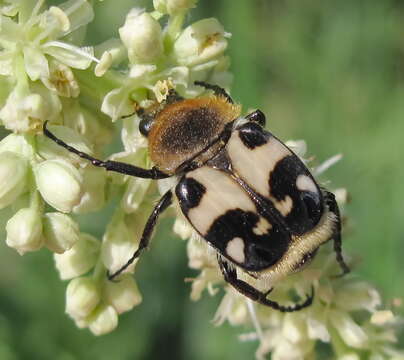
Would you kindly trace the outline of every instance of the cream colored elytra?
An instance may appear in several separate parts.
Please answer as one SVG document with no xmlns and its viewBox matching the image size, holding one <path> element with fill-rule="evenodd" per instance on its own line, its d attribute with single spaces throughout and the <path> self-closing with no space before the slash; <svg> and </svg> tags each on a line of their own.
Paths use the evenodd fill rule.
<svg viewBox="0 0 404 360">
<path fill-rule="evenodd" d="M 258 193 L 270 199 L 278 211 L 284 216 L 288 215 L 293 208 L 293 199 L 289 196 L 285 196 L 285 198 L 280 200 L 275 199 L 270 193 L 271 189 L 268 180 L 271 173 L 282 159 L 293 154 L 286 146 L 274 137 L 270 137 L 267 143 L 262 146 L 258 146 L 253 149 L 247 148 L 240 138 L 238 132 L 233 132 L 227 146 L 228 153 L 232 163 L 233 170 L 254 190 Z"/>
<path fill-rule="evenodd" d="M 189 220 L 202 236 L 206 235 L 212 224 L 220 217 L 230 210 L 235 209 L 240 209 L 247 212 L 252 212 L 256 213 L 256 208 L 253 202 L 244 190 L 240 186 L 239 184 L 228 175 L 218 170 L 205 166 L 185 174 L 187 178 L 193 178 L 201 184 L 207 189 L 198 206 L 190 209 L 187 215 Z"/>
</svg>

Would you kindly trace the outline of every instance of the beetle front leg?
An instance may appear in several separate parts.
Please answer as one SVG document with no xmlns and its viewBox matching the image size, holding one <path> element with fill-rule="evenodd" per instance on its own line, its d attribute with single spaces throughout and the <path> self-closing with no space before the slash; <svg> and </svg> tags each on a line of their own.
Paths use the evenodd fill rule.
<svg viewBox="0 0 404 360">
<path fill-rule="evenodd" d="M 314 297 L 314 289 L 312 286 L 311 294 L 307 296 L 306 300 L 304 302 L 296 304 L 292 306 L 284 306 L 274 301 L 267 299 L 267 297 L 273 289 L 271 287 L 267 292 L 263 293 L 246 282 L 237 278 L 236 268 L 229 266 L 229 263 L 218 256 L 218 263 L 225 280 L 227 282 L 235 288 L 239 292 L 252 300 L 257 302 L 263 305 L 268 306 L 276 310 L 283 312 L 293 312 L 298 311 L 311 305 Z"/>
<path fill-rule="evenodd" d="M 108 160 L 104 161 L 97 159 L 85 153 L 80 151 L 69 145 L 57 137 L 47 129 L 47 120 L 44 124 L 43 129 L 44 135 L 54 141 L 54 142 L 80 157 L 90 161 L 94 166 L 101 167 L 105 168 L 106 170 L 120 173 L 140 178 L 159 179 L 170 177 L 171 175 L 166 174 L 154 167 L 150 169 L 146 169 L 142 168 L 126 163 Z"/>
<path fill-rule="evenodd" d="M 126 269 L 140 256 L 144 249 L 148 247 L 152 233 L 158 219 L 159 215 L 171 205 L 172 201 L 172 191 L 170 190 L 164 194 L 155 207 L 152 212 L 148 219 L 144 228 L 143 233 L 140 240 L 138 248 L 132 256 L 127 262 L 127 263 L 115 272 L 111 274 L 108 274 L 108 279 L 112 280 L 122 273 Z"/>
</svg>

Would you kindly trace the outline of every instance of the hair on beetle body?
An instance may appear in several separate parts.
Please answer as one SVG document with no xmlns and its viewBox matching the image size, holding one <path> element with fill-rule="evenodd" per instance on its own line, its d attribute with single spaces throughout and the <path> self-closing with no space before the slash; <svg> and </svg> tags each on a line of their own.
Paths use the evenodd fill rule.
<svg viewBox="0 0 404 360">
<path fill-rule="evenodd" d="M 183 99 L 173 89 L 169 92 L 165 101 L 150 108 L 137 110 L 141 119 L 138 130 L 148 138 L 149 154 L 155 166 L 150 169 L 145 169 L 121 162 L 99 160 L 77 150 L 56 137 L 44 126 L 44 134 L 70 151 L 100 167 L 113 171 L 141 178 L 160 179 L 175 176 L 178 180 L 174 188 L 167 191 L 158 202 L 147 221 L 137 250 L 119 270 L 109 276 L 110 280 L 116 278 L 148 247 L 152 232 L 160 214 L 176 200 L 184 216 L 197 233 L 215 249 L 219 267 L 225 280 L 242 294 L 259 303 L 283 312 L 297 311 L 311 305 L 314 295 L 313 289 L 306 299 L 292 306 L 284 306 L 267 298 L 272 289 L 263 292 L 248 282 L 238 278 L 237 270 L 259 279 L 282 277 L 300 270 L 313 258 L 321 245 L 332 239 L 337 260 L 342 270 L 341 276 L 350 271 L 341 254 L 341 222 L 338 206 L 332 193 L 320 188 L 303 162 L 283 143 L 272 134 L 264 129 L 265 116 L 259 109 L 240 119 L 240 108 L 222 88 L 202 82 L 194 82 L 215 94 L 194 99 Z"/>
</svg>

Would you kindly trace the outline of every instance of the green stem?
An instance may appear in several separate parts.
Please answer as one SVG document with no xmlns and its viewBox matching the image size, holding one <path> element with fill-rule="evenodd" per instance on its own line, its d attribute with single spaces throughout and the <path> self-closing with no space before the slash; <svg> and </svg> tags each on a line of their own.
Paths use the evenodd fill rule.
<svg viewBox="0 0 404 360">
<path fill-rule="evenodd" d="M 125 82 L 125 78 L 117 72 L 111 70 L 107 71 L 105 75 L 101 77 L 97 77 L 94 73 L 91 68 L 83 71 L 81 70 L 74 70 L 74 75 L 79 83 L 80 85 L 80 98 L 81 102 L 91 108 L 99 109 L 103 99 L 107 93 L 113 89 L 118 88 L 123 86 Z"/>
<path fill-rule="evenodd" d="M 106 278 L 107 270 L 104 265 L 100 253 L 100 255 L 94 269 L 93 274 L 92 276 L 95 281 L 100 283 Z M 125 215 L 123 210 L 121 207 L 117 207 L 108 226 L 109 227 L 114 227 L 116 223 L 117 223 L 123 219 L 124 215 Z"/>
<path fill-rule="evenodd" d="M 100 256 L 95 266 L 92 277 L 93 277 L 94 281 L 98 283 L 101 283 L 106 276 L 107 272 L 105 267 Z"/>
<path fill-rule="evenodd" d="M 170 16 L 168 24 L 165 32 L 164 41 L 163 39 L 164 43 L 165 50 L 169 53 L 172 49 L 174 42 L 176 39 L 183 25 L 185 18 L 185 12 L 181 13 L 176 15 Z"/>
<path fill-rule="evenodd" d="M 15 61 L 14 67 L 14 71 L 16 78 L 17 81 L 16 90 L 20 95 L 24 95 L 28 94 L 29 90 L 29 84 L 28 77 L 25 70 L 25 65 L 24 60 L 22 55 L 18 55 Z"/>
</svg>

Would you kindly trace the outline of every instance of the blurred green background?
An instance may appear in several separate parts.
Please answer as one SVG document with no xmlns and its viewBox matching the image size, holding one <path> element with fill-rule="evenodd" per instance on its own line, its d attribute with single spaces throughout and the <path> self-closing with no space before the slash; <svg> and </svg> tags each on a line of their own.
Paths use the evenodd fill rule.
<svg viewBox="0 0 404 360">
<path fill-rule="evenodd" d="M 389 0 L 200 0 L 198 8 L 192 11 L 189 21 L 216 16 L 233 35 L 228 52 L 232 59 L 232 70 L 235 75 L 232 96 L 247 108 L 261 108 L 267 115 L 270 129 L 282 139 L 306 139 L 309 155 L 316 154 L 316 164 L 337 153 L 344 153 L 344 159 L 323 176 L 330 188 L 348 187 L 352 200 L 345 210 L 349 218 L 344 237 L 344 248 L 361 259 L 354 272 L 379 287 L 387 304 L 394 298 L 404 295 L 404 102 L 404 2 Z M 160 359 L 253 359 L 257 343 L 239 343 L 237 335 L 249 329 L 224 327 L 216 328 L 210 323 L 221 297 L 210 298 L 207 294 L 198 304 L 189 300 L 190 284 L 184 284 L 183 279 L 196 274 L 187 268 L 185 243 L 175 238 L 171 231 L 171 221 L 165 218 L 160 225 L 151 251 L 146 254 L 137 269 L 136 277 L 144 299 L 143 304 L 121 317 L 119 327 L 114 333 L 96 339 L 86 330 L 79 330 L 64 313 L 64 293 L 66 284 L 59 280 L 50 253 L 46 251 L 20 256 L 1 241 L 0 264 L 0 360 L 25 359 L 57 360 L 90 359 L 104 360 Z M 98 3 L 96 21 L 89 29 L 89 39 L 95 44 L 117 34 L 117 30 L 129 8 L 140 2 L 117 0 Z M 95 228 L 84 217 L 81 229 L 101 236 L 103 229 Z"/>
</svg>

